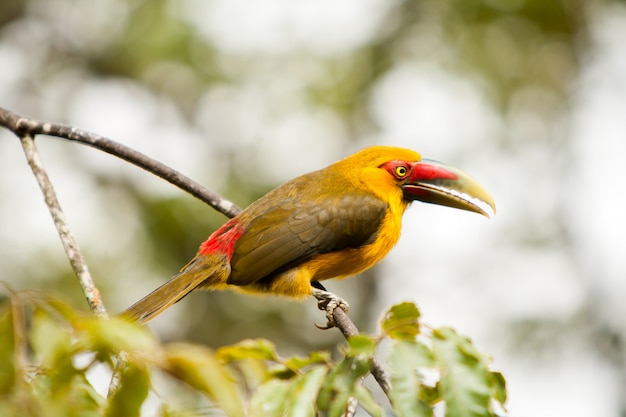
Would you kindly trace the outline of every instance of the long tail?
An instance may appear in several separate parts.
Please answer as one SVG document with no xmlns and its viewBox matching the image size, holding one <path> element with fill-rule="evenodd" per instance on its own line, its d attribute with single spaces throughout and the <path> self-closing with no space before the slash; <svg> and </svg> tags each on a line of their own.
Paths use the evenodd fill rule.
<svg viewBox="0 0 626 417">
<path fill-rule="evenodd" d="M 217 259 L 213 256 L 197 256 L 183 268 L 181 272 L 121 313 L 120 316 L 142 324 L 146 323 L 180 300 L 192 291 L 202 284 L 203 289 L 219 288 L 223 286 L 230 272 L 230 265 L 225 256 L 221 256 Z"/>
</svg>

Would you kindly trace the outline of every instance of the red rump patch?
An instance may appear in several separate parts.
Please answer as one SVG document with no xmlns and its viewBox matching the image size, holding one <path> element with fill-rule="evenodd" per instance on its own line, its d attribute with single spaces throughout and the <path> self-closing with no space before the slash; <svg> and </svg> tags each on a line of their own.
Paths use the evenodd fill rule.
<svg viewBox="0 0 626 417">
<path fill-rule="evenodd" d="M 231 259 L 233 254 L 235 245 L 237 241 L 245 231 L 245 228 L 234 219 L 231 219 L 212 234 L 206 241 L 202 243 L 199 250 L 199 254 L 204 255 L 215 253 L 225 254 L 229 260 Z"/>
</svg>

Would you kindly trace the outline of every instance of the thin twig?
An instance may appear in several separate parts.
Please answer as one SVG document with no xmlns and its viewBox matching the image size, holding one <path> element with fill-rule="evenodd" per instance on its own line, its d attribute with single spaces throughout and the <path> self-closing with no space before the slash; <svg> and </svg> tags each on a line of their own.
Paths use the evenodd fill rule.
<svg viewBox="0 0 626 417">
<path fill-rule="evenodd" d="M 350 397 L 346 405 L 346 410 L 343 414 L 342 417 L 353 417 L 356 413 L 358 406 L 358 400 L 354 397 Z M 362 382 L 363 378 L 361 377 L 358 382 L 360 385 Z"/>
<path fill-rule="evenodd" d="M 26 320 L 24 316 L 24 311 L 23 300 L 6 285 L 3 284 L 4 289 L 10 293 L 10 306 L 12 314 L 12 325 L 14 330 L 13 343 L 15 354 L 15 361 L 16 375 L 24 375 L 28 365 L 28 339 L 26 327 Z M 20 388 L 23 387 L 25 382 L 23 378 L 16 378 L 15 381 Z"/>
<path fill-rule="evenodd" d="M 91 310 L 94 314 L 100 317 L 108 317 L 107 313 L 98 290 L 94 283 L 85 261 L 71 232 L 55 193 L 54 189 L 41 160 L 35 144 L 34 139 L 30 134 L 26 133 L 21 137 L 21 141 L 27 161 L 35 177 L 44 196 L 45 201 L 51 214 L 67 256 L 81 286 Z"/>
<path fill-rule="evenodd" d="M 117 360 L 113 369 L 109 385 L 107 394 L 107 398 L 112 398 L 114 396 L 121 386 L 121 381 L 122 375 L 128 363 L 128 356 L 126 352 L 122 351 L 117 355 Z"/>
<path fill-rule="evenodd" d="M 118 157 L 149 172 L 162 178 L 181 189 L 186 191 L 230 218 L 235 216 L 242 210 L 233 203 L 175 170 L 143 154 L 112 140 L 93 133 L 60 124 L 37 121 L 17 114 L 0 107 L 0 125 L 4 126 L 20 137 L 27 135 L 31 137 L 38 134 L 43 134 L 61 138 L 87 145 Z M 358 334 L 358 329 L 344 311 L 338 307 L 333 313 L 337 326 L 346 338 Z M 374 359 L 371 372 L 383 391 L 387 394 L 390 386 L 389 378 L 381 364 Z"/>
</svg>

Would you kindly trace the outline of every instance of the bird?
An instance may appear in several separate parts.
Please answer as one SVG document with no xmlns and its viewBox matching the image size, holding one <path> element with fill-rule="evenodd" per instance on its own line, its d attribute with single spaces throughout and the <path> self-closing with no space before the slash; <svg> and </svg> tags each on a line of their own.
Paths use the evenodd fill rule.
<svg viewBox="0 0 626 417">
<path fill-rule="evenodd" d="M 473 178 L 461 170 L 433 160 L 424 159 L 415 151 L 397 147 L 373 146 L 361 150 L 322 169 L 299 176 L 270 191 L 212 233 L 199 247 L 196 255 L 172 278 L 123 312 L 121 316 L 142 324 L 152 319 L 194 290 L 217 290 L 232 289 L 249 293 L 281 296 L 294 299 L 302 299 L 312 296 L 327 307 L 328 327 L 332 327 L 332 310 L 338 306 L 347 309 L 347 303 L 326 290 L 321 282 L 333 278 L 340 279 L 359 274 L 381 261 L 399 240 L 403 213 L 414 200 L 470 211 L 490 217 L 495 213 L 495 204 L 488 192 Z"/>
</svg>

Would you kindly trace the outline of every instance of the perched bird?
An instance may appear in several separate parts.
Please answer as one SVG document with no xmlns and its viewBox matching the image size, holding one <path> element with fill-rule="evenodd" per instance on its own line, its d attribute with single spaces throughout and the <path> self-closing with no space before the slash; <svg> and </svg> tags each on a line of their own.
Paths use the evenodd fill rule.
<svg viewBox="0 0 626 417">
<path fill-rule="evenodd" d="M 313 295 L 320 300 L 331 299 L 333 294 L 326 292 L 320 281 L 351 276 L 370 268 L 382 259 L 399 240 L 402 215 L 411 202 L 415 200 L 476 212 L 488 216 L 496 210 L 489 194 L 466 173 L 438 162 L 422 159 L 420 154 L 407 149 L 377 146 L 364 149 L 323 169 L 300 176 L 274 189 L 256 201 L 213 233 L 200 247 L 195 257 L 173 278 L 123 312 L 123 316 L 144 324 L 194 290 L 236 289 L 254 293 L 269 294 L 301 299 Z"/>
</svg>

